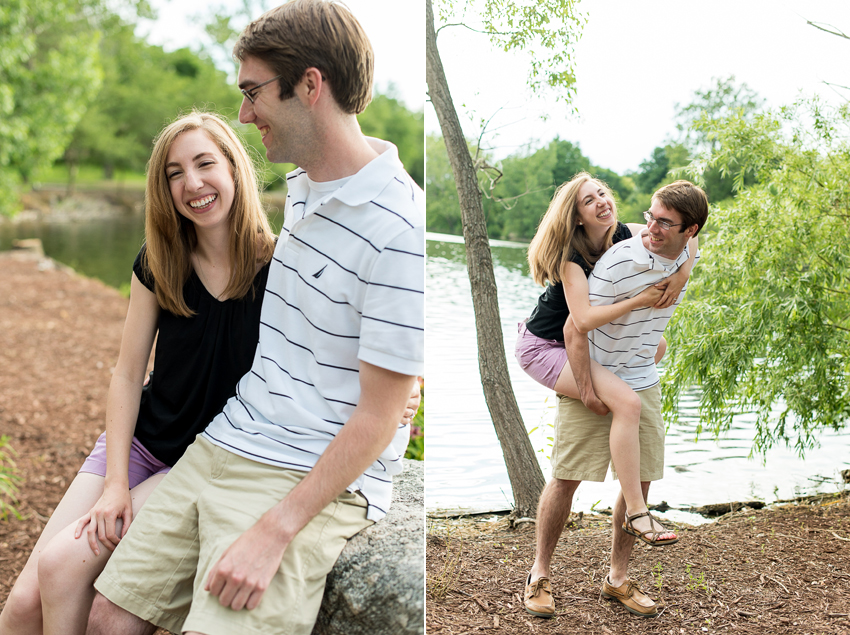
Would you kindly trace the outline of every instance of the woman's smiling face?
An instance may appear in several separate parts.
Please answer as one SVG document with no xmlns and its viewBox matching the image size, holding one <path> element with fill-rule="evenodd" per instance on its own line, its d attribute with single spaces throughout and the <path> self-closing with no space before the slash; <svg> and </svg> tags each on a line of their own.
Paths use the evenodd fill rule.
<svg viewBox="0 0 850 635">
<path fill-rule="evenodd" d="M 577 209 L 580 223 L 584 225 L 589 232 L 595 227 L 606 228 L 610 227 L 616 222 L 615 205 L 607 189 L 595 180 L 589 180 L 580 186 L 577 198 Z"/>
<path fill-rule="evenodd" d="M 165 171 L 175 209 L 183 216 L 193 222 L 198 228 L 215 226 L 223 222 L 227 222 L 235 194 L 235 186 L 230 164 L 217 145 L 202 128 L 182 132 L 174 141 L 167 155 Z"/>
</svg>

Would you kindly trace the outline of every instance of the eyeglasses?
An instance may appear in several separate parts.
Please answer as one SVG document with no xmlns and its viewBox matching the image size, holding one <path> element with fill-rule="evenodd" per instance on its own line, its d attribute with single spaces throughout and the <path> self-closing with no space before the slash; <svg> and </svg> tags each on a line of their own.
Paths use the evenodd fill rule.
<svg viewBox="0 0 850 635">
<path fill-rule="evenodd" d="M 674 224 L 665 219 L 656 219 L 649 211 L 645 211 L 643 214 L 648 226 L 651 221 L 655 221 L 661 228 L 663 230 L 668 230 L 676 226 L 685 226 L 685 223 Z"/>
<path fill-rule="evenodd" d="M 272 78 L 253 87 L 249 89 L 241 89 L 241 93 L 253 104 L 256 93 L 260 88 L 282 77 L 282 74 Z"/>
</svg>

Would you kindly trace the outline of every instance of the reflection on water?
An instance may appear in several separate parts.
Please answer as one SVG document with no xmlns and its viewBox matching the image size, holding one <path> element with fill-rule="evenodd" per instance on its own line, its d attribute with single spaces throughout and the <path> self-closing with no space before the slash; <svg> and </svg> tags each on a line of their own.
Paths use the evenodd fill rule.
<svg viewBox="0 0 850 635">
<path fill-rule="evenodd" d="M 426 500 L 428 508 L 468 508 L 481 510 L 508 508 L 512 497 L 502 453 L 481 392 L 473 311 L 463 244 L 458 238 L 429 235 L 427 246 L 427 353 L 428 415 Z M 807 453 L 805 462 L 784 446 L 768 452 L 765 466 L 760 458 L 749 459 L 755 419 L 744 415 L 735 418 L 731 429 L 718 441 L 704 432 L 697 441 L 697 396 L 691 393 L 681 399 L 679 422 L 668 429 L 664 480 L 653 484 L 649 502 L 666 501 L 674 507 L 758 498 L 767 501 L 813 493 L 837 491 L 841 470 L 850 466 L 849 443 L 845 435 L 829 430 L 821 435 L 821 447 Z M 494 243 L 493 252 L 503 333 L 510 374 L 519 407 L 546 478 L 551 474 L 548 461 L 554 414 L 555 395 L 526 376 L 513 357 L 517 323 L 528 317 L 541 290 L 528 276 L 524 248 L 506 243 Z M 611 507 L 619 488 L 609 478 L 605 483 L 584 483 L 577 491 L 574 510 Z"/>
<path fill-rule="evenodd" d="M 40 238 L 46 255 L 73 268 L 84 275 L 100 279 L 111 286 L 118 288 L 123 284 L 129 284 L 134 259 L 144 241 L 144 215 L 126 213 L 104 218 L 66 222 L 25 221 L 15 223 L 0 223 L 0 250 L 9 250 L 14 239 Z"/>
</svg>

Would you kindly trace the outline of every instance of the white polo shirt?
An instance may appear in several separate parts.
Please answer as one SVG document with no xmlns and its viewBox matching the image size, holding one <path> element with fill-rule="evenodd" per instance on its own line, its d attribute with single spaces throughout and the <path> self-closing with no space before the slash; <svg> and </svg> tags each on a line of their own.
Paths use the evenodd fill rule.
<svg viewBox="0 0 850 635">
<path fill-rule="evenodd" d="M 424 195 L 399 162 L 396 146 L 371 138 L 367 141 L 381 154 L 331 193 L 311 194 L 309 210 L 306 203 L 310 189 L 305 170 L 289 173 L 284 225 L 272 261 L 262 308 L 259 341 L 251 371 L 240 380 L 236 394 L 202 434 L 212 442 L 246 458 L 292 470 L 309 471 L 352 413 L 360 398 L 359 360 L 406 375 L 424 374 Z M 376 521 L 385 515 L 392 498 L 392 476 L 400 472 L 409 437 L 408 426 L 400 426 L 393 440 L 366 472 L 347 488 L 361 491 L 369 503 L 368 517 Z"/>
<path fill-rule="evenodd" d="M 673 305 L 664 309 L 647 308 L 635 309 L 623 316 L 588 333 L 591 358 L 621 378 L 635 391 L 644 390 L 660 383 L 654 360 L 657 349 L 665 328 L 676 307 L 684 297 L 687 288 L 686 284 Z M 588 279 L 591 306 L 608 305 L 631 298 L 674 273 L 688 260 L 690 254 L 687 246 L 674 261 L 653 254 L 645 248 L 640 235 L 619 242 L 601 256 Z"/>
</svg>

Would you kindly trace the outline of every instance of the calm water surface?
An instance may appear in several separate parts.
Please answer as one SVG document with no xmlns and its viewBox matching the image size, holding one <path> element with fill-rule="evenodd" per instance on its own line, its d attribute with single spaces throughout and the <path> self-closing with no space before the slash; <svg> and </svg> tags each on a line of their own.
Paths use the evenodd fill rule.
<svg viewBox="0 0 850 635">
<path fill-rule="evenodd" d="M 473 311 L 462 239 L 429 233 L 427 245 L 427 359 L 428 413 L 426 501 L 428 508 L 504 509 L 510 507 L 512 494 L 499 443 L 488 413 L 480 384 Z M 753 436 L 753 417 L 737 416 L 731 429 L 718 440 L 705 433 L 697 440 L 696 395 L 682 398 L 679 422 L 668 429 L 664 480 L 653 484 L 649 501 L 655 504 L 664 500 L 674 507 L 752 499 L 771 501 L 812 493 L 833 492 L 841 487 L 839 471 L 850 466 L 850 444 L 845 433 L 829 431 L 822 434 L 820 448 L 809 451 L 804 462 L 790 449 L 779 447 L 768 452 L 766 461 L 748 458 Z M 519 367 L 513 356 L 518 323 L 529 316 L 542 289 L 531 282 L 525 261 L 525 246 L 493 241 L 493 253 L 504 339 L 513 388 L 525 423 L 547 480 L 555 401 L 554 393 L 531 380 Z M 573 509 L 587 511 L 593 506 L 612 507 L 618 488 L 609 475 L 605 483 L 583 483 L 577 493 Z M 669 512 L 668 516 L 694 522 L 700 517 Z"/>
<path fill-rule="evenodd" d="M 14 239 L 40 238 L 46 255 L 73 268 L 81 274 L 99 279 L 111 286 L 119 288 L 130 283 L 133 262 L 144 241 L 144 213 L 115 213 L 110 217 L 81 220 L 31 220 L 16 222 L 0 222 L 0 251 L 11 249 Z M 278 232 L 282 223 L 282 214 L 270 214 L 273 231 Z"/>
</svg>

